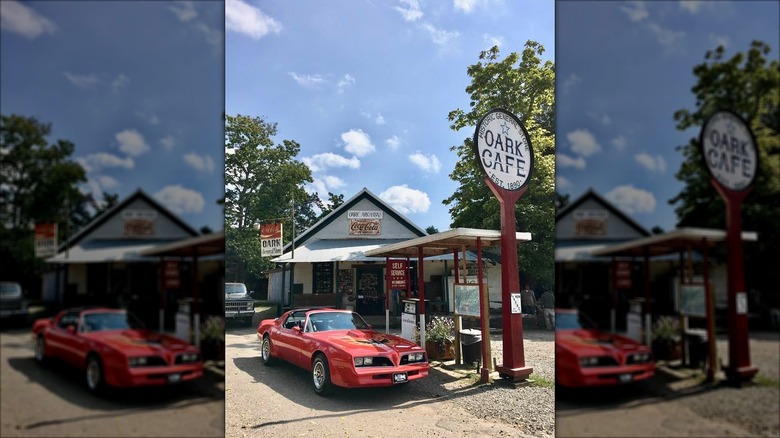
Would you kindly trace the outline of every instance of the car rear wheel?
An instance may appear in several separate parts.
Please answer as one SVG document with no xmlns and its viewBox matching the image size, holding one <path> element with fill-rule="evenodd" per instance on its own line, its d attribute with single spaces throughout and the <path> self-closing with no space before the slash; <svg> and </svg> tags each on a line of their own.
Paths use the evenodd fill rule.
<svg viewBox="0 0 780 438">
<path fill-rule="evenodd" d="M 93 354 L 88 357 L 86 371 L 86 382 L 89 390 L 95 393 L 101 391 L 104 385 L 104 381 L 103 368 L 99 357 Z"/>
<path fill-rule="evenodd" d="M 37 337 L 35 342 L 34 353 L 35 360 L 40 364 L 44 364 L 46 360 L 45 348 L 45 339 L 40 333 Z"/>
<path fill-rule="evenodd" d="M 333 389 L 333 385 L 331 381 L 327 359 L 323 354 L 318 354 L 314 360 L 312 370 L 312 382 L 314 390 L 317 395 L 324 396 L 330 394 Z"/>
<path fill-rule="evenodd" d="M 261 358 L 264 365 L 269 366 L 273 365 L 276 360 L 271 354 L 271 342 L 270 337 L 267 333 L 263 338 L 261 346 Z"/>
</svg>

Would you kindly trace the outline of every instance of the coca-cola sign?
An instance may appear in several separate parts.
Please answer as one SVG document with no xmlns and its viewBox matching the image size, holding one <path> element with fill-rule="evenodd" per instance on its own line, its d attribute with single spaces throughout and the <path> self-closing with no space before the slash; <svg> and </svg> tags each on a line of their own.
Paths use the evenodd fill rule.
<svg viewBox="0 0 780 438">
<path fill-rule="evenodd" d="M 365 219 L 360 219 L 358 220 L 349 220 L 349 235 L 381 235 L 381 220 Z"/>
</svg>

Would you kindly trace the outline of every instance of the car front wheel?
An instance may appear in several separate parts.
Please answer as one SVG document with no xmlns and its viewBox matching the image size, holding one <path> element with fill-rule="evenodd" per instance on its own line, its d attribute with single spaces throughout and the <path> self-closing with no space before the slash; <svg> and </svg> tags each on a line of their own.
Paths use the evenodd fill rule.
<svg viewBox="0 0 780 438">
<path fill-rule="evenodd" d="M 264 365 L 269 366 L 273 365 L 275 362 L 275 358 L 271 354 L 271 344 L 270 335 L 266 334 L 263 339 L 261 346 L 261 358 Z"/>
<path fill-rule="evenodd" d="M 100 359 L 95 355 L 90 355 L 87 361 L 86 374 L 86 382 L 89 390 L 95 393 L 103 389 L 104 383 L 104 378 L 102 365 Z"/>
<path fill-rule="evenodd" d="M 35 342 L 34 352 L 35 360 L 40 364 L 44 364 L 46 359 L 45 350 L 46 346 L 45 345 L 45 340 L 43 335 L 38 335 Z"/>
<path fill-rule="evenodd" d="M 318 354 L 314 360 L 312 370 L 312 378 L 313 388 L 316 394 L 321 396 L 325 396 L 331 393 L 333 389 L 333 385 L 331 381 L 327 359 L 323 354 Z"/>
</svg>

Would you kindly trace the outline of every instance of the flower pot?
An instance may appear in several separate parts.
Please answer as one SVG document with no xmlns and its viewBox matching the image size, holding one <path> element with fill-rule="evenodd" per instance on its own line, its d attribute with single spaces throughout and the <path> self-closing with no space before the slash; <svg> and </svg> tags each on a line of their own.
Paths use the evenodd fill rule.
<svg viewBox="0 0 780 438">
<path fill-rule="evenodd" d="M 455 356 L 454 353 L 454 347 L 452 341 L 447 340 L 439 341 L 426 340 L 425 348 L 429 360 L 437 360 L 441 361 L 448 360 L 453 360 Z"/>
</svg>

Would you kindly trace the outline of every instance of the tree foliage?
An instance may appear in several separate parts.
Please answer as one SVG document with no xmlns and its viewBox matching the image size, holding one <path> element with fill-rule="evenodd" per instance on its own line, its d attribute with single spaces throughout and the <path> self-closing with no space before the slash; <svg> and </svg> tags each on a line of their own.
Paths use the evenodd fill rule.
<svg viewBox="0 0 780 438">
<path fill-rule="evenodd" d="M 262 223 L 281 222 L 284 226 L 284 242 L 289 242 L 293 233 L 292 224 L 298 233 L 318 219 L 314 207 L 319 205 L 319 197 L 306 193 L 302 184 L 312 181 L 311 170 L 296 158 L 300 151 L 300 144 L 289 139 L 275 145 L 273 138 L 277 133 L 277 125 L 262 118 L 239 115 L 233 116 L 227 115 L 225 133 L 226 154 L 225 159 L 225 186 L 226 279 L 247 282 L 249 276 L 259 279 L 263 271 L 272 267 L 270 259 L 261 257 L 259 233 L 255 226 Z M 295 221 L 291 220 L 294 211 Z"/>
<path fill-rule="evenodd" d="M 746 260 L 752 260 L 747 266 L 747 278 L 749 286 L 765 290 L 775 290 L 780 278 L 773 264 L 780 259 L 780 250 L 776 244 L 780 236 L 780 132 L 780 62 L 766 59 L 772 49 L 761 41 L 753 41 L 748 50 L 727 58 L 723 45 L 707 52 L 702 63 L 692 68 L 697 81 L 691 90 L 696 98 L 694 110 L 682 109 L 674 113 L 678 129 L 683 130 L 702 125 L 713 112 L 723 109 L 731 110 L 743 118 L 754 133 L 757 145 L 759 164 L 751 193 L 742 205 L 743 230 L 759 231 L 759 243 L 745 243 Z M 683 153 L 684 160 L 675 176 L 685 184 L 683 190 L 668 202 L 675 206 L 679 226 L 726 228 L 725 205 L 710 181 L 710 177 L 701 157 L 698 134 L 685 145 L 676 148 Z"/>
<path fill-rule="evenodd" d="M 76 147 L 72 142 L 60 139 L 50 144 L 51 125 L 40 122 L 35 118 L 12 114 L 0 116 L 0 239 L 3 243 L 0 255 L 3 279 L 21 279 L 28 289 L 38 290 L 40 283 L 38 277 L 42 262 L 34 256 L 34 226 L 38 223 L 58 223 L 59 242 L 72 235 L 104 209 L 116 202 L 116 195 L 104 194 L 103 203 L 98 202 L 89 194 L 83 194 L 79 189 L 79 184 L 86 182 L 86 173 L 79 163 L 70 159 Z"/>
<path fill-rule="evenodd" d="M 453 221 L 451 226 L 493 229 L 500 229 L 500 213 L 499 204 L 485 182 L 485 177 L 480 169 L 473 151 L 473 129 L 484 114 L 495 108 L 504 108 L 517 116 L 527 129 L 535 155 L 535 167 L 528 191 L 515 206 L 517 230 L 532 233 L 533 241 L 519 244 L 518 264 L 520 269 L 535 282 L 551 287 L 554 280 L 554 216 L 555 208 L 554 175 L 555 133 L 554 92 L 555 74 L 553 62 L 540 60 L 545 48 L 537 42 L 527 41 L 522 53 L 513 52 L 501 60 L 498 46 L 480 53 L 478 62 L 468 67 L 467 71 L 472 83 L 465 89 L 470 97 L 469 110 L 455 109 L 448 116 L 452 129 L 458 131 L 466 127 L 472 130 L 462 144 L 451 148 L 460 158 L 449 177 L 460 184 L 455 193 L 443 201 L 448 206 Z"/>
</svg>

